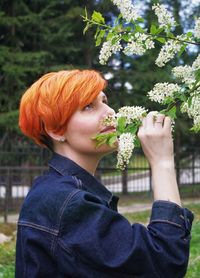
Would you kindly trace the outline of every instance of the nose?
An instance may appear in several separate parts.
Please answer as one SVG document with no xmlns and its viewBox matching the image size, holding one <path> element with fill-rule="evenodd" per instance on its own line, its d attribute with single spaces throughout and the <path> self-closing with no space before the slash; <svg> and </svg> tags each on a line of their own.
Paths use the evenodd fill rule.
<svg viewBox="0 0 200 278">
<path fill-rule="evenodd" d="M 110 116 L 111 114 L 111 116 L 115 115 L 115 113 L 114 109 L 113 109 L 109 106 L 107 106 L 107 111 L 106 116 Z"/>
</svg>

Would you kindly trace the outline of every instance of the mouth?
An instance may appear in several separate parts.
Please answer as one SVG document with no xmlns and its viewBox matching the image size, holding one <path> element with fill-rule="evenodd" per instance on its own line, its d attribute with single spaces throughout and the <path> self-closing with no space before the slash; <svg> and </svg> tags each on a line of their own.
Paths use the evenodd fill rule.
<svg viewBox="0 0 200 278">
<path fill-rule="evenodd" d="M 116 132 L 116 128 L 112 126 L 108 126 L 106 127 L 102 130 L 100 131 L 101 135 L 103 133 L 107 133 Z"/>
</svg>

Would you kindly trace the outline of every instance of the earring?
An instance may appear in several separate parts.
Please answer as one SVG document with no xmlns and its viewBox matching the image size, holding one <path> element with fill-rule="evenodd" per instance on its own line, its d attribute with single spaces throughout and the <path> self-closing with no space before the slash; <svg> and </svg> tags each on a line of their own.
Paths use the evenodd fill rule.
<svg viewBox="0 0 200 278">
<path fill-rule="evenodd" d="M 65 140 L 64 136 L 63 138 L 62 136 L 59 140 L 59 142 L 64 142 Z"/>
</svg>

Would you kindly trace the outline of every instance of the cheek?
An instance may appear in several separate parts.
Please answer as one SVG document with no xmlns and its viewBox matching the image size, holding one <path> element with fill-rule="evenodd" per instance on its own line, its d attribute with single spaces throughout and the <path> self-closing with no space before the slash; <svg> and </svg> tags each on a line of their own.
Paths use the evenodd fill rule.
<svg viewBox="0 0 200 278">
<path fill-rule="evenodd" d="M 82 142 L 91 142 L 93 141 L 91 138 L 98 133 L 98 122 L 96 119 L 88 118 L 84 120 L 80 118 L 77 117 L 75 120 L 75 118 L 71 120 L 68 124 L 66 135 L 66 139 L 70 140 L 71 141 L 75 141 L 79 140 L 80 144 Z"/>
</svg>

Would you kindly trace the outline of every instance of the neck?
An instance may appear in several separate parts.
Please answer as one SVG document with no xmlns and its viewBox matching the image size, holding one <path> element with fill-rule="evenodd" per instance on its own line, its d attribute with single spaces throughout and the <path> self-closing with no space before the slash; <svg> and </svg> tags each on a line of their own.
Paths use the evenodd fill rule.
<svg viewBox="0 0 200 278">
<path fill-rule="evenodd" d="M 91 174 L 94 175 L 97 168 L 99 162 L 101 158 L 96 155 L 85 154 L 81 154 L 70 151 L 62 152 L 58 150 L 55 150 L 57 153 L 70 159 L 76 163 L 81 167 Z"/>
</svg>

